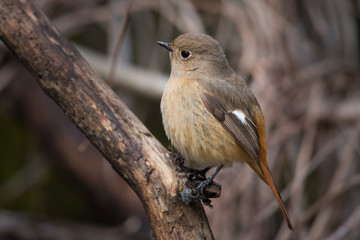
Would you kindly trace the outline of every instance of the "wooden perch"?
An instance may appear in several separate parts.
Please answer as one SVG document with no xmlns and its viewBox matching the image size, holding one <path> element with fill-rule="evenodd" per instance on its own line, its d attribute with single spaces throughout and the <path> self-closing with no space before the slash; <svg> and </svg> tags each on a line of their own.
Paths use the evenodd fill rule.
<svg viewBox="0 0 360 240">
<path fill-rule="evenodd" d="M 141 199 L 148 216 L 156 239 L 214 239 L 203 208 L 199 202 L 188 206 L 181 202 L 179 196 L 179 183 L 176 176 L 176 166 L 171 160 L 168 152 L 153 136 L 119 99 L 103 80 L 94 72 L 76 50 L 52 25 L 44 14 L 35 7 L 29 0 L 2 0 L 0 4 L 0 37 L 7 47 L 15 54 L 38 81 L 43 90 L 55 101 L 73 122 L 99 150 L 105 157 L 116 171 L 127 181 Z"/>
</svg>

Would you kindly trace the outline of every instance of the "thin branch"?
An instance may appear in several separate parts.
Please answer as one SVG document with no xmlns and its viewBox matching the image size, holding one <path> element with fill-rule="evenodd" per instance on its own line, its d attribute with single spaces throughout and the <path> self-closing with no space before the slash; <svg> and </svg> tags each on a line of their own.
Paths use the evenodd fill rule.
<svg viewBox="0 0 360 240">
<path fill-rule="evenodd" d="M 122 45 L 126 30 L 128 26 L 130 16 L 131 2 L 132 1 L 128 0 L 126 6 L 124 18 L 120 29 L 118 40 L 115 47 L 112 61 L 108 78 L 108 82 L 111 87 L 113 86 L 114 78 L 113 80 L 114 76 L 116 69 L 117 68 L 115 68 L 118 56 L 119 53 Z"/>
</svg>

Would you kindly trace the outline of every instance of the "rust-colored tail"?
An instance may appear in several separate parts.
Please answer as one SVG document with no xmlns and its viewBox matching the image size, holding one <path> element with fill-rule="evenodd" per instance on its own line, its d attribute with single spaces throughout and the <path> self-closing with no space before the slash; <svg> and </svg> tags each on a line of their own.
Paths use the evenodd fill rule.
<svg viewBox="0 0 360 240">
<path fill-rule="evenodd" d="M 283 201 L 279 193 L 275 183 L 269 169 L 267 162 L 260 159 L 261 171 L 257 164 L 254 163 L 254 161 L 248 162 L 249 165 L 270 188 L 272 191 L 276 199 L 284 217 L 290 230 L 294 230 L 293 226 L 286 209 L 284 205 Z"/>
<path fill-rule="evenodd" d="M 274 180 L 271 174 L 267 161 L 266 156 L 267 148 L 266 137 L 265 126 L 265 122 L 264 117 L 260 109 L 260 108 L 253 109 L 252 115 L 254 118 L 257 128 L 259 139 L 259 143 L 261 148 L 261 152 L 259 158 L 259 162 L 252 160 L 247 162 L 254 171 L 261 177 L 264 182 L 268 184 L 274 195 L 277 201 L 285 219 L 289 228 L 294 231 L 293 226 L 286 209 L 277 188 Z"/>
<path fill-rule="evenodd" d="M 277 188 L 274 180 L 269 169 L 266 159 L 262 160 L 263 159 L 260 159 L 260 163 L 262 167 L 262 170 L 264 178 L 263 179 L 268 185 L 272 191 L 278 203 L 284 217 L 286 221 L 289 228 L 289 229 L 294 230 L 293 226 L 286 209 L 285 207 L 282 199 Z"/>
</svg>

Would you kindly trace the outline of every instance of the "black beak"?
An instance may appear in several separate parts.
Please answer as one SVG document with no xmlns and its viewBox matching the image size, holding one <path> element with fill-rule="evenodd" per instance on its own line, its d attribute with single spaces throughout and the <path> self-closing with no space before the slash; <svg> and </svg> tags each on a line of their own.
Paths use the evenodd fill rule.
<svg viewBox="0 0 360 240">
<path fill-rule="evenodd" d="M 173 48 L 172 50 L 170 43 L 165 42 L 157 41 L 157 45 L 158 44 L 163 47 L 170 51 L 171 52 L 173 52 Z"/>
</svg>

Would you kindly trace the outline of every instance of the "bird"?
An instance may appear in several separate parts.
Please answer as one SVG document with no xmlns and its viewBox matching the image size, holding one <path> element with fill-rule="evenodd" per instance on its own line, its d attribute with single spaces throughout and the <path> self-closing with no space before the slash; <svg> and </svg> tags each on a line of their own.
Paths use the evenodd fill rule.
<svg viewBox="0 0 360 240">
<path fill-rule="evenodd" d="M 164 130 L 171 143 L 185 159 L 186 167 L 199 170 L 218 167 L 210 179 L 211 181 L 223 166 L 230 167 L 235 163 L 246 162 L 270 188 L 276 199 L 289 228 L 293 231 L 293 226 L 270 171 L 266 156 L 267 150 L 265 119 L 257 99 L 237 72 L 232 69 L 219 42 L 206 34 L 198 33 L 184 33 L 170 42 L 157 41 L 158 44 L 168 50 L 171 64 L 171 73 L 162 95 L 160 105 Z"/>
</svg>

